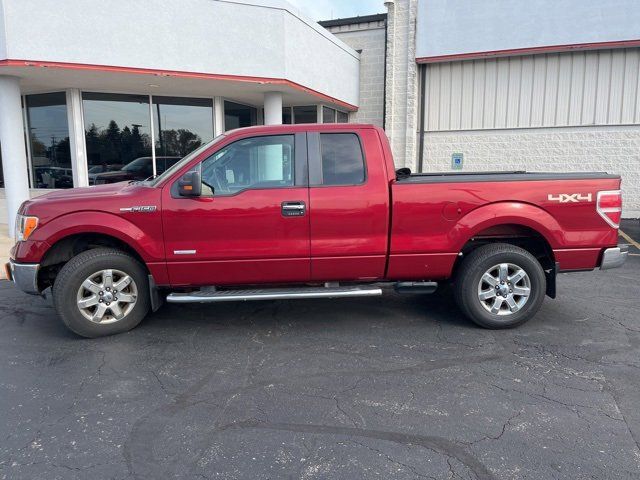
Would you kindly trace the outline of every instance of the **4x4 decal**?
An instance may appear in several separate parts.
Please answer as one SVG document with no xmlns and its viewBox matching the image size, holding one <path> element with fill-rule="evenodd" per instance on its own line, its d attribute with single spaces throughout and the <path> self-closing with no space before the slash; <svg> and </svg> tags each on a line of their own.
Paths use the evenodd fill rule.
<svg viewBox="0 0 640 480">
<path fill-rule="evenodd" d="M 548 196 L 548 201 L 555 201 L 561 203 L 567 203 L 592 202 L 592 193 L 587 194 L 575 193 L 573 194 L 560 194 L 556 195 L 550 194 Z"/>
</svg>

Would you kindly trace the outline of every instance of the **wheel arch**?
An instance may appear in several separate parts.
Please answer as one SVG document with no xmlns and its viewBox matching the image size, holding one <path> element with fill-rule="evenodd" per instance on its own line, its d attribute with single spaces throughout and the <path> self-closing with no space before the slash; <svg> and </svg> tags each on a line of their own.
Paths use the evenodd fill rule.
<svg viewBox="0 0 640 480">
<path fill-rule="evenodd" d="M 60 269 L 72 258 L 82 252 L 96 248 L 107 247 L 115 248 L 132 256 L 148 271 L 147 265 L 143 256 L 133 243 L 111 233 L 106 233 L 100 229 L 88 228 L 80 232 L 71 232 L 57 239 L 43 255 L 38 273 L 38 286 L 41 291 L 52 285 Z"/>
<path fill-rule="evenodd" d="M 489 231 L 510 226 L 531 232 L 542 238 L 551 249 L 557 248 L 562 241 L 561 237 L 563 230 L 555 218 L 543 209 L 531 204 L 520 202 L 496 202 L 479 208 L 472 211 L 459 220 L 453 240 L 457 251 L 462 251 L 463 247 L 474 238 Z"/>
</svg>

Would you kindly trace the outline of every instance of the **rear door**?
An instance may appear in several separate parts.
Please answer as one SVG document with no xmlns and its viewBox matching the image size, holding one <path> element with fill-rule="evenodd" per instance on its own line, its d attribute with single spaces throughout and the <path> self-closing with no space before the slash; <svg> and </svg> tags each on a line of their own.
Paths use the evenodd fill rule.
<svg viewBox="0 0 640 480">
<path fill-rule="evenodd" d="M 387 239 L 389 224 L 389 189 L 384 163 L 384 155 L 375 129 L 364 129 L 308 132 L 309 158 L 311 260 L 312 280 L 323 281 L 373 280 L 384 277 L 386 263 Z"/>
<path fill-rule="evenodd" d="M 192 198 L 176 195 L 178 177 L 163 189 L 163 223 L 168 272 L 172 285 L 234 285 L 285 282 L 307 282 L 310 278 L 310 260 L 306 150 L 306 134 L 290 134 L 246 136 L 224 146 L 194 167 L 201 170 L 203 189 L 201 197 Z"/>
</svg>

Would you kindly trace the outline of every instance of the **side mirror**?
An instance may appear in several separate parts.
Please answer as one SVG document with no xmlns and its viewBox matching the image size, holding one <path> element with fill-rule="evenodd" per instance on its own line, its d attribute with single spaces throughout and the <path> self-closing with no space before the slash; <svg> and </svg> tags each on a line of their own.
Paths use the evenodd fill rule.
<svg viewBox="0 0 640 480">
<path fill-rule="evenodd" d="M 409 168 L 403 167 L 405 168 L 400 168 L 396 170 L 396 173 L 397 179 L 401 179 L 410 177 L 412 172 Z"/>
<path fill-rule="evenodd" d="M 178 182 L 179 192 L 180 196 L 191 197 L 197 197 L 201 196 L 202 187 L 201 176 L 199 171 L 190 171 L 185 174 Z"/>
</svg>

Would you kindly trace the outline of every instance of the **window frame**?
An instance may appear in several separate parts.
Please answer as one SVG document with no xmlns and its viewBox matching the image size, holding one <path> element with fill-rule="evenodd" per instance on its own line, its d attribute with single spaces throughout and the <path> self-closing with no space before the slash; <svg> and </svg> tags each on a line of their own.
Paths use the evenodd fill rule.
<svg viewBox="0 0 640 480">
<path fill-rule="evenodd" d="M 338 123 L 337 120 L 337 109 L 324 105 L 322 107 L 322 122 L 320 123 L 327 124 L 334 124 Z M 332 112 L 330 113 L 333 118 L 329 121 L 325 121 L 325 114 L 328 111 Z"/>
<path fill-rule="evenodd" d="M 62 94 L 64 97 L 64 104 L 59 104 L 58 106 L 64 105 L 66 113 L 67 125 L 67 137 L 71 143 L 71 125 L 69 124 L 68 113 L 70 107 L 67 94 L 65 90 L 54 89 L 31 93 L 21 93 L 21 109 L 22 113 L 21 117 L 23 125 L 26 154 L 26 160 L 28 171 L 28 183 L 30 189 L 41 190 L 64 190 L 68 188 L 74 188 L 78 186 L 74 180 L 73 175 L 77 167 L 74 162 L 74 153 L 70 143 L 70 168 L 72 172 L 72 187 L 55 187 L 51 188 L 45 187 L 38 187 L 36 184 L 36 177 L 35 168 L 40 167 L 33 164 L 33 150 L 31 134 L 31 120 L 28 102 L 30 97 L 43 95 Z M 42 107 L 46 105 L 41 105 L 37 107 Z M 47 105 L 51 107 L 56 105 Z M 3 185 L 4 183 L 4 174 L 3 176 Z"/>
<path fill-rule="evenodd" d="M 297 188 L 307 188 L 309 185 L 307 143 L 307 132 L 296 132 L 294 133 L 276 133 L 270 134 L 250 135 L 235 139 L 231 142 L 225 144 L 210 153 L 183 173 L 177 175 L 171 184 L 170 191 L 172 198 L 179 199 L 207 198 L 209 199 L 234 197 L 247 191 L 258 190 L 285 190 Z M 213 196 L 189 197 L 179 195 L 179 182 L 183 175 L 191 171 L 198 170 L 201 172 L 202 164 L 210 158 L 222 150 L 238 142 L 252 139 L 270 137 L 281 137 L 284 136 L 290 136 L 294 138 L 293 161 L 293 184 L 286 186 L 277 186 L 253 188 L 249 187 L 240 190 L 230 194 L 217 194 L 214 192 Z"/>
<path fill-rule="evenodd" d="M 292 125 L 311 125 L 319 123 L 318 112 L 318 106 L 313 104 L 305 104 L 301 105 L 296 105 L 292 106 Z M 307 113 L 311 113 L 311 109 L 315 109 L 315 120 L 308 122 L 298 122 L 296 119 L 296 109 L 310 109 Z"/>
<path fill-rule="evenodd" d="M 349 112 L 344 111 L 337 109 L 336 110 L 336 123 L 341 124 L 348 124 L 349 122 Z M 344 122 L 340 121 L 339 116 L 342 114 L 346 116 L 346 118 Z"/>
<path fill-rule="evenodd" d="M 241 102 L 226 97 L 222 97 L 222 102 L 223 134 L 240 128 L 249 128 L 247 127 L 241 127 L 229 128 L 226 124 L 226 104 L 228 103 L 243 107 L 246 107 L 253 110 L 252 115 L 252 121 L 255 116 L 255 123 L 248 127 L 261 125 L 260 124 L 259 106 Z M 214 120 L 215 118 L 215 104 L 214 106 Z M 215 134 L 215 124 L 214 126 L 214 136 Z"/>
<path fill-rule="evenodd" d="M 368 172 L 368 163 L 364 146 L 360 133 L 353 130 L 339 130 L 341 131 L 309 132 L 307 136 L 308 140 L 309 162 L 309 188 L 335 188 L 346 187 L 363 186 L 367 184 L 369 179 Z M 354 135 L 358 141 L 362 157 L 364 174 L 363 181 L 359 183 L 334 185 L 332 184 L 324 184 L 324 179 L 322 163 L 321 138 L 323 134 L 328 135 L 343 134 Z"/>
</svg>

